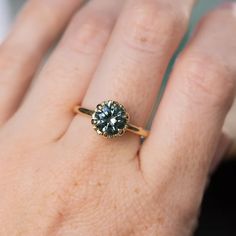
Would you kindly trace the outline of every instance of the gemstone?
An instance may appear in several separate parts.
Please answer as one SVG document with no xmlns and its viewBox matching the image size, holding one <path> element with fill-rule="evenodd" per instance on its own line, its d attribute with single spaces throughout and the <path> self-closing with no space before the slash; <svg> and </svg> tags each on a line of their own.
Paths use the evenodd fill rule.
<svg viewBox="0 0 236 236">
<path fill-rule="evenodd" d="M 94 113 L 93 113 L 91 122 L 94 126 L 94 128 L 97 132 L 97 133 L 109 138 L 117 136 L 122 135 L 126 129 L 129 118 L 127 113 L 123 105 L 122 105 L 117 102 L 109 100 L 97 105 L 97 106 Z"/>
</svg>

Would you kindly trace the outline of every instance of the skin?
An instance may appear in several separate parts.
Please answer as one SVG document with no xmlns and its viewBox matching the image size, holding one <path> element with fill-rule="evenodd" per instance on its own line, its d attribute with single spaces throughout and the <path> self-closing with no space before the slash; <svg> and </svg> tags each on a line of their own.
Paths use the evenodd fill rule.
<svg viewBox="0 0 236 236">
<path fill-rule="evenodd" d="M 215 9 L 203 18 L 191 40 L 176 62 L 160 106 L 152 125 L 150 135 L 141 146 L 139 136 L 128 133 L 122 137 L 110 140 L 98 136 L 92 129 L 88 118 L 80 115 L 75 116 L 72 111 L 75 105 L 79 104 L 92 109 L 100 102 L 109 99 L 116 100 L 125 105 L 130 114 L 132 123 L 144 126 L 149 117 L 167 65 L 185 32 L 194 4 L 193 0 L 176 1 L 162 0 L 121 0 L 117 1 L 105 0 L 93 0 L 81 7 L 82 2 L 78 0 L 67 1 L 61 0 L 30 0 L 22 11 L 6 41 L 0 46 L 0 128 L 0 236 L 80 235 L 87 236 L 124 236 L 128 235 L 147 236 L 186 236 L 191 235 L 196 225 L 199 208 L 217 150 L 222 145 L 222 129 L 225 118 L 234 100 L 236 81 L 236 46 L 235 35 L 236 17 L 234 4 L 228 4 Z M 40 71 L 39 64 L 51 44 L 64 29 L 64 35 Z"/>
</svg>

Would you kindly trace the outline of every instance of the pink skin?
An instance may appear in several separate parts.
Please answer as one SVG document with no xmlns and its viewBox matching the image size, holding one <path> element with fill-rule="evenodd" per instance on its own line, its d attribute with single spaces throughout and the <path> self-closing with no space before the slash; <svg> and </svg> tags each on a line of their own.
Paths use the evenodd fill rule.
<svg viewBox="0 0 236 236">
<path fill-rule="evenodd" d="M 93 131 L 88 117 L 72 114 L 73 106 L 79 103 L 89 108 L 94 108 L 101 100 L 112 99 L 117 100 L 125 105 L 131 116 L 131 122 L 144 127 L 149 117 L 166 68 L 187 27 L 194 1 L 140 0 L 115 1 L 107 0 L 93 0 L 78 11 L 79 5 L 83 2 L 54 0 L 42 1 L 30 1 L 18 19 L 10 35 L 0 49 L 1 118 L 0 141 L 0 236 L 80 235 L 87 236 L 121 236 L 131 235 L 190 236 L 196 224 L 199 208 L 208 178 L 216 160 L 220 159 L 225 151 L 225 142 L 221 140 L 224 120 L 232 104 L 235 95 L 236 61 L 236 43 L 233 36 L 236 23 L 236 18 L 232 8 L 218 8 L 209 13 L 201 22 L 194 36 L 176 63 L 160 106 L 152 126 L 150 135 L 141 146 L 138 136 L 129 133 L 120 138 L 110 140 L 101 138 Z M 32 85 L 28 87 L 43 55 L 74 13 L 60 42 L 34 80 Z M 50 15 L 48 24 L 41 23 Z"/>
</svg>

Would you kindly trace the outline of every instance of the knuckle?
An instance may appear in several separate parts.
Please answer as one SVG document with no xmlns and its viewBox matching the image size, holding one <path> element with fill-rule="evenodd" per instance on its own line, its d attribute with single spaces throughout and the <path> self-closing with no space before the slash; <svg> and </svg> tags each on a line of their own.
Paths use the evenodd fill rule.
<svg viewBox="0 0 236 236">
<path fill-rule="evenodd" d="M 195 102 L 201 104 L 205 104 L 206 102 L 214 107 L 221 107 L 230 106 L 233 101 L 235 90 L 235 82 L 231 72 L 226 64 L 216 59 L 209 56 L 196 56 L 182 62 L 184 72 L 183 73 L 184 85 L 182 91 L 191 99 Z"/>
<path fill-rule="evenodd" d="M 92 11 L 90 12 L 86 12 L 85 16 L 78 16 L 74 18 L 69 36 L 68 42 L 66 39 L 66 44 L 70 46 L 74 51 L 86 54 L 100 54 L 104 48 L 108 40 L 112 27 L 112 23 L 110 19 L 105 15 Z"/>
<path fill-rule="evenodd" d="M 171 40 L 180 38 L 182 35 L 186 26 L 187 20 L 185 16 L 179 11 L 175 9 L 169 8 L 164 4 L 158 4 L 152 1 L 148 1 L 146 2 L 138 3 L 134 6 L 129 9 L 127 13 L 127 17 L 124 21 L 124 25 L 122 25 L 125 29 L 123 33 L 125 41 L 132 47 L 143 51 L 150 52 L 155 52 L 158 48 L 169 45 L 170 41 Z"/>
</svg>

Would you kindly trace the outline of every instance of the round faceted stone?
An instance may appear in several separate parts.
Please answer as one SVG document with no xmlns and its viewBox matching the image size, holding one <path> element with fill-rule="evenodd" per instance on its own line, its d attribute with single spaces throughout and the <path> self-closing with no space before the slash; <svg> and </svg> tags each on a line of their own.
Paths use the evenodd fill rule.
<svg viewBox="0 0 236 236">
<path fill-rule="evenodd" d="M 92 123 L 97 133 L 103 135 L 107 137 L 112 137 L 117 136 L 123 134 L 126 128 L 128 121 L 128 115 L 125 109 L 122 105 L 117 102 L 109 100 L 97 105 L 97 107 L 94 112 L 92 116 Z"/>
</svg>

